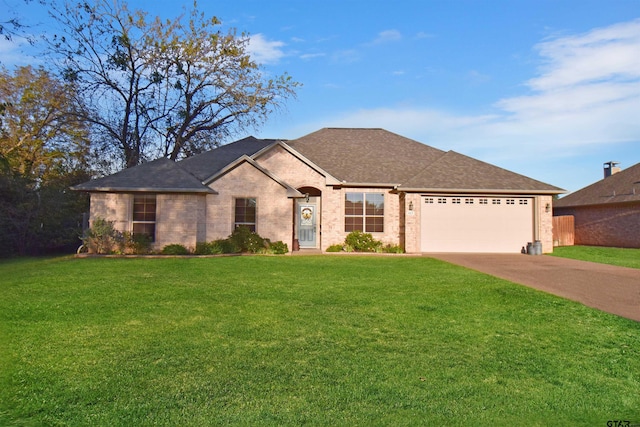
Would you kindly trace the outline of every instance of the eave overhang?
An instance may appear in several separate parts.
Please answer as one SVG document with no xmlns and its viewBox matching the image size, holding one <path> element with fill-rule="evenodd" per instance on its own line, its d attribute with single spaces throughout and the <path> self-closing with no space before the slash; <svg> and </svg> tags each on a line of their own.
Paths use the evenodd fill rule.
<svg viewBox="0 0 640 427">
<path fill-rule="evenodd" d="M 151 187 L 101 187 L 79 188 L 76 185 L 69 188 L 73 191 L 95 192 L 132 193 L 184 193 L 219 194 L 214 190 L 205 186 L 201 189 L 189 188 L 171 188 L 157 187 L 159 188 Z"/>
<path fill-rule="evenodd" d="M 510 194 L 515 195 L 552 195 L 563 194 L 567 192 L 566 190 L 542 190 L 520 189 L 476 189 L 454 188 L 432 188 L 426 187 L 406 188 L 399 186 L 395 189 L 397 192 L 418 193 L 436 193 L 443 194 L 447 193 L 456 194 L 495 194 L 506 195 Z"/>
</svg>

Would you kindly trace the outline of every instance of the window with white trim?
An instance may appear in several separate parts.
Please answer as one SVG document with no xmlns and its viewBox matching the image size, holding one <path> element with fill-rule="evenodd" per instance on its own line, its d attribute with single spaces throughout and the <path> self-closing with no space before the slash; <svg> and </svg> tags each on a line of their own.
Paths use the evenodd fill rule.
<svg viewBox="0 0 640 427">
<path fill-rule="evenodd" d="M 256 229 L 256 219 L 257 203 L 256 198 L 235 198 L 234 221 L 234 229 L 240 227 L 246 227 L 255 233 Z"/>
<path fill-rule="evenodd" d="M 132 226 L 133 235 L 147 235 L 153 243 L 155 240 L 156 216 L 156 194 L 136 194 L 133 199 L 132 220 Z"/>
<path fill-rule="evenodd" d="M 360 193 L 350 192 L 345 194 L 345 232 L 357 231 L 372 232 L 384 232 L 384 193 Z"/>
</svg>

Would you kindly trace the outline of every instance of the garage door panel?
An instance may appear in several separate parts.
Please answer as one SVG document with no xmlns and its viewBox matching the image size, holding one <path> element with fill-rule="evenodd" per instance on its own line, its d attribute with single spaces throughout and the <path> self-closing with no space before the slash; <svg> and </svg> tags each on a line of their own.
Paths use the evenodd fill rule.
<svg viewBox="0 0 640 427">
<path fill-rule="evenodd" d="M 432 197 L 423 197 L 421 205 L 421 231 L 422 251 L 427 252 L 518 252 L 527 242 L 532 241 L 533 231 L 533 200 L 529 198 L 478 198 Z"/>
</svg>

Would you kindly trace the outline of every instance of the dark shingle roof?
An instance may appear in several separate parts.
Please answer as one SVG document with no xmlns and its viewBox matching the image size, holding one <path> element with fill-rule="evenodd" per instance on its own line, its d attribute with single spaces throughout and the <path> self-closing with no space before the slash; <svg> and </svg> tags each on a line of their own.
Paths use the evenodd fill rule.
<svg viewBox="0 0 640 427">
<path fill-rule="evenodd" d="M 582 189 L 568 195 L 558 200 L 554 201 L 554 208 L 608 204 L 634 202 L 640 202 L 640 163 L 637 164 L 594 183 Z"/>
<path fill-rule="evenodd" d="M 561 189 L 451 151 L 446 152 L 382 129 L 326 128 L 285 143 L 336 179 L 349 185 L 361 184 L 387 186 L 396 186 L 407 191 L 448 190 L 464 191 L 483 190 L 553 193 L 563 193 Z M 277 140 L 249 137 L 175 163 L 164 158 L 128 169 L 112 175 L 75 186 L 73 190 L 96 191 L 151 191 L 214 192 L 203 183 L 243 156 L 251 157 L 273 144 Z"/>
<path fill-rule="evenodd" d="M 482 190 L 505 191 L 529 191 L 538 192 L 561 193 L 562 189 L 504 169 L 458 153 L 453 151 L 449 151 L 434 162 L 430 164 L 406 182 L 402 184 L 401 189 L 421 189 L 464 190 L 475 191 Z"/>
<path fill-rule="evenodd" d="M 405 181 L 417 170 L 422 170 L 426 164 L 430 164 L 444 154 L 444 152 L 407 138 L 382 129 L 332 128 L 326 128 L 286 143 L 338 179 L 351 183 L 376 183 L 399 184 Z"/>
<path fill-rule="evenodd" d="M 203 184 L 203 181 L 237 159 L 245 155 L 252 155 L 275 142 L 275 140 L 260 140 L 253 137 L 249 137 L 175 163 L 165 158 L 162 158 L 127 169 L 106 177 L 100 178 L 72 187 L 73 190 L 84 191 L 139 191 L 162 192 L 215 192 Z"/>
<path fill-rule="evenodd" d="M 555 194 L 562 193 L 562 189 L 457 153 L 452 151 L 446 152 L 382 129 L 352 129 L 326 128 L 286 143 L 336 178 L 351 184 L 362 183 L 395 184 L 401 189 L 422 190 L 468 190 L 523 191 Z"/>
<path fill-rule="evenodd" d="M 103 191 L 116 192 L 120 191 L 155 192 L 214 192 L 209 188 L 203 185 L 201 181 L 172 161 L 165 158 L 161 158 L 156 160 L 139 165 L 102 178 L 95 179 L 72 187 L 73 190 L 86 191 Z"/>
<path fill-rule="evenodd" d="M 277 140 L 269 139 L 259 139 L 252 136 L 234 142 L 186 159 L 179 162 L 178 164 L 193 175 L 203 181 L 210 177 L 221 170 L 227 165 L 244 155 L 251 156 L 257 152 L 274 143 Z"/>
</svg>

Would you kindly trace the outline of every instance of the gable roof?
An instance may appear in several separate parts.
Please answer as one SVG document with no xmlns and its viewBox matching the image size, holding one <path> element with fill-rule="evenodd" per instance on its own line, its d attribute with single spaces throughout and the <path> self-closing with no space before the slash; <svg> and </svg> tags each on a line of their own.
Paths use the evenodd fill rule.
<svg viewBox="0 0 640 427">
<path fill-rule="evenodd" d="M 526 192 L 532 194 L 560 194 L 564 190 L 451 151 L 446 152 L 382 129 L 342 128 L 325 128 L 292 141 L 268 139 L 258 139 L 251 136 L 175 163 L 163 158 L 124 170 L 118 173 L 75 186 L 73 190 L 92 191 L 202 192 L 216 193 L 207 186 L 225 171 L 247 161 L 256 166 L 255 160 L 265 153 L 277 147 L 282 147 L 326 177 L 328 185 L 393 187 L 405 191 Z M 298 197 L 292 189 L 263 168 L 258 168 L 268 176 L 287 188 L 290 197 Z"/>
<path fill-rule="evenodd" d="M 393 185 L 404 191 L 491 191 L 496 192 L 525 191 L 531 193 L 554 194 L 564 193 L 562 189 L 460 154 L 452 151 L 446 152 L 382 129 L 334 128 L 325 128 L 298 139 L 286 142 L 287 144 L 346 184 L 364 184 Z"/>
<path fill-rule="evenodd" d="M 229 144 L 223 145 L 214 149 L 188 158 L 178 162 L 180 166 L 193 175 L 203 181 L 215 174 L 231 163 L 244 155 L 251 156 L 277 141 L 273 139 L 258 139 L 252 136 L 250 136 Z"/>
<path fill-rule="evenodd" d="M 640 163 L 635 165 L 621 171 L 570 194 L 558 200 L 554 201 L 554 208 L 565 207 L 600 205 L 619 203 L 636 202 L 640 202 Z"/>
<path fill-rule="evenodd" d="M 260 165 L 252 158 L 246 155 L 242 155 L 242 156 L 229 164 L 212 176 L 204 180 L 208 184 L 218 179 L 244 163 L 248 163 L 266 176 L 287 190 L 287 197 L 303 197 L 304 195 L 297 190 L 278 178 Z"/>
<path fill-rule="evenodd" d="M 160 158 L 116 173 L 105 177 L 92 180 L 72 187 L 73 190 L 84 191 L 119 192 L 177 192 L 210 193 L 217 194 L 214 190 L 203 185 L 201 181 L 172 161 L 165 158 Z"/>
<path fill-rule="evenodd" d="M 325 128 L 286 143 L 338 179 L 351 184 L 357 183 L 400 184 L 408 179 L 412 174 L 441 157 L 444 152 L 416 141 L 382 129 L 342 128 Z"/>
</svg>

